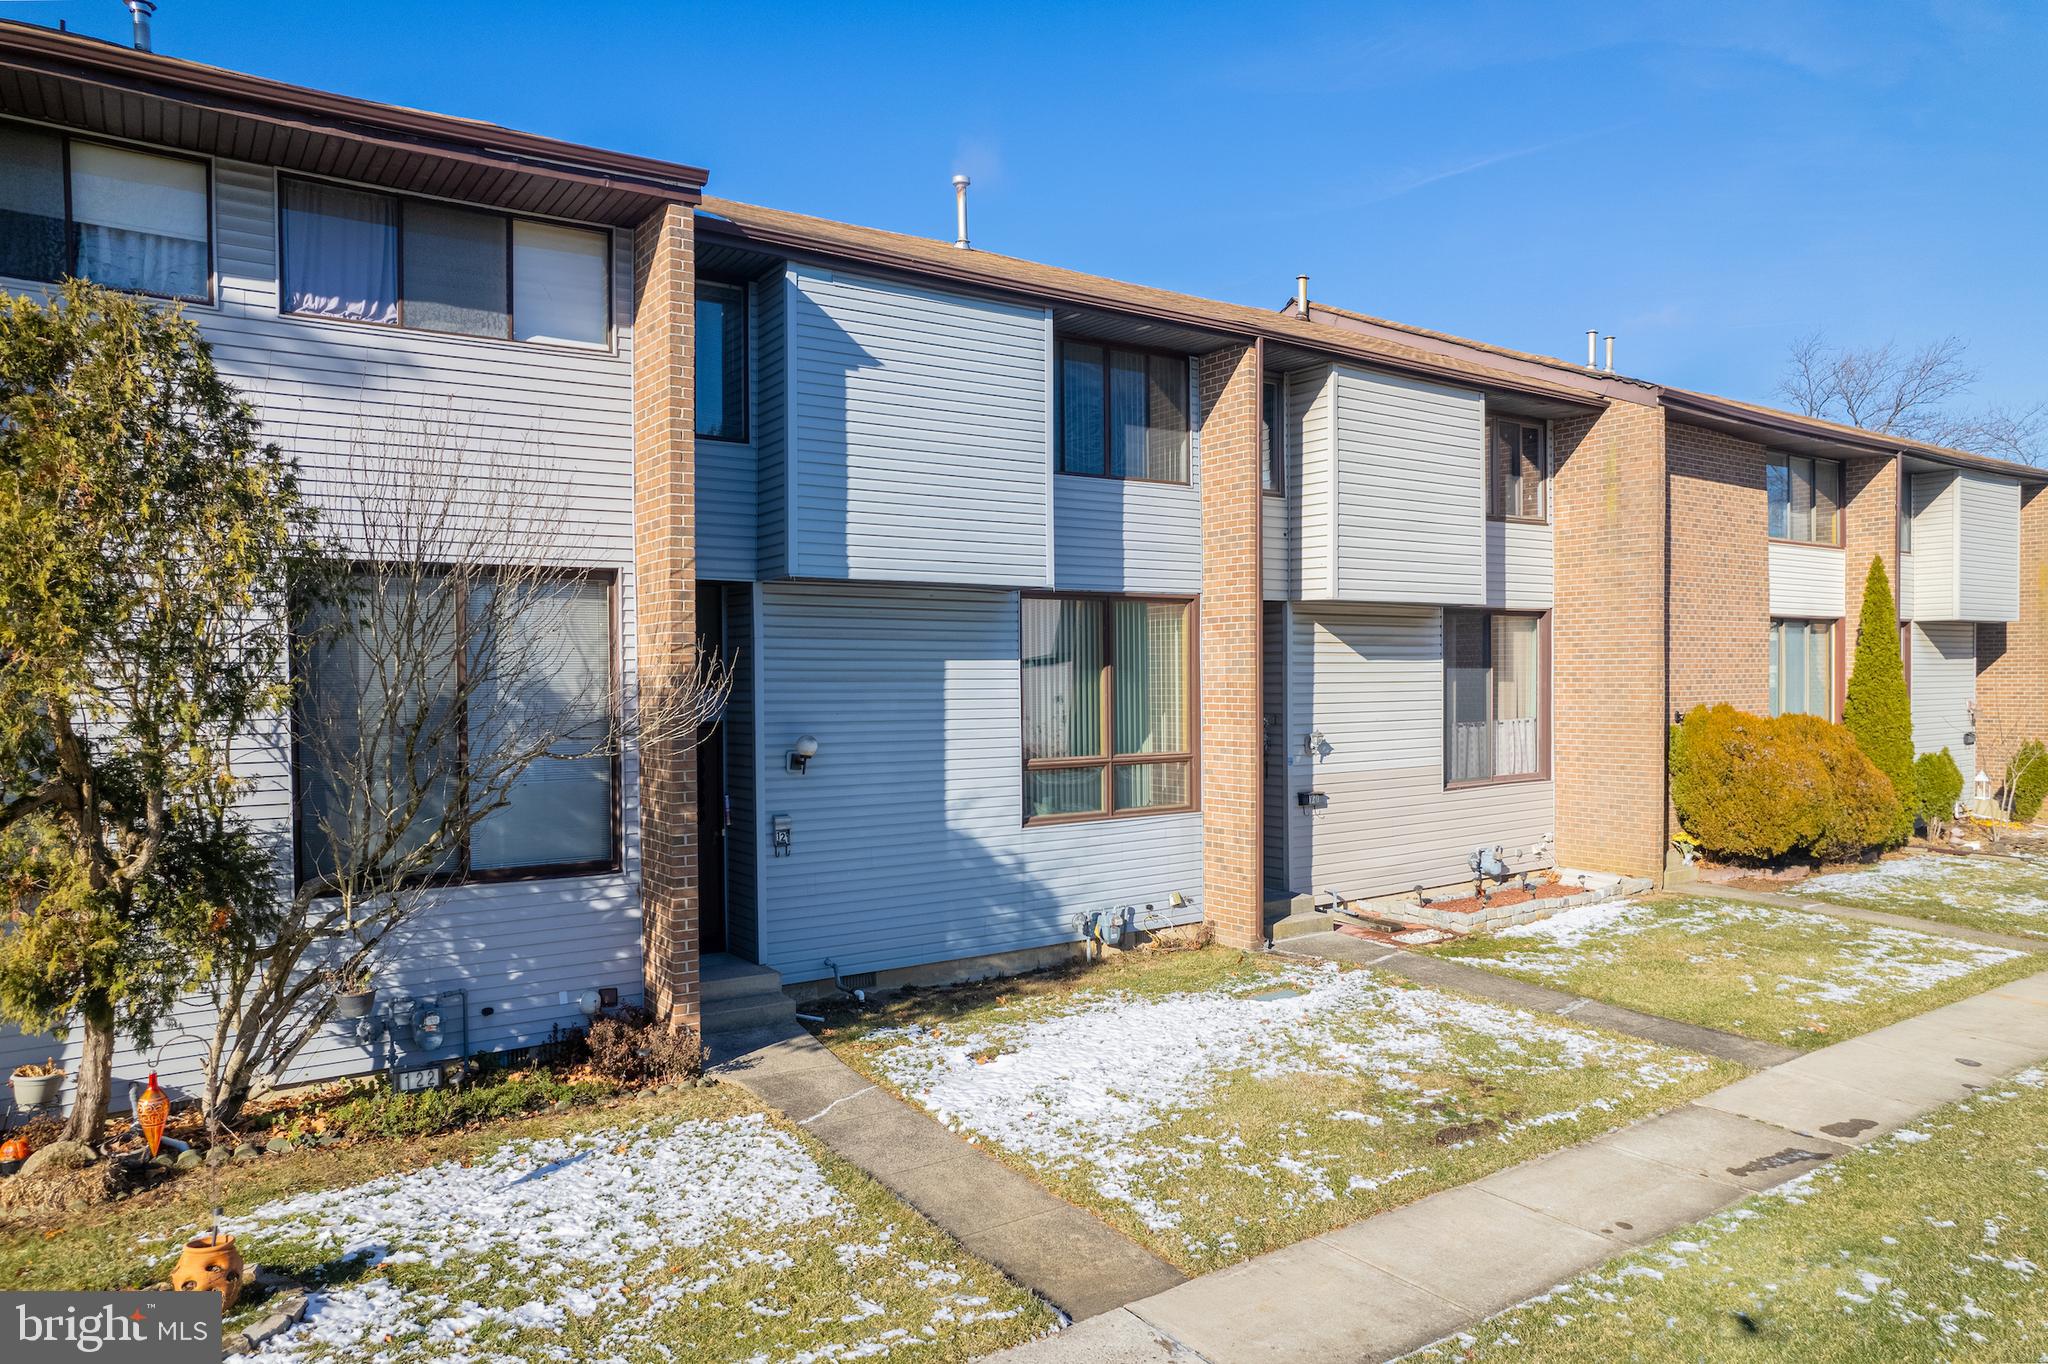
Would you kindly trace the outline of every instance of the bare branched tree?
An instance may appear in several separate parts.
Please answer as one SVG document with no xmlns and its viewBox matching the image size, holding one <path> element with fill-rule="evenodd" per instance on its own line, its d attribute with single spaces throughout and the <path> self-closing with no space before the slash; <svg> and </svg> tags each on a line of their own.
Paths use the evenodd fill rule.
<svg viewBox="0 0 2048 1364">
<path fill-rule="evenodd" d="M 1777 390 L 1798 412 L 1886 434 L 2032 463 L 2048 460 L 2048 402 L 2021 409 L 1998 407 L 1976 411 L 1959 410 L 1955 404 L 1972 390 L 1981 375 L 1966 362 L 1967 344 L 1951 335 L 1906 352 L 1891 343 L 1863 348 L 1835 347 L 1818 331 L 1796 340 L 1789 349 L 1786 372 Z"/>
<path fill-rule="evenodd" d="M 294 646 L 293 756 L 299 775 L 297 874 L 276 913 L 250 923 L 211 981 L 217 1019 L 208 1042 L 204 1103 L 209 1122 L 229 1125 L 247 1103 L 274 1088 L 332 1015 L 335 993 L 364 987 L 389 946 L 432 902 L 436 888 L 467 871 L 476 847 L 495 848 L 523 836 L 498 817 L 547 779 L 603 775 L 628 748 L 655 743 L 687 752 L 720 720 L 732 686 L 728 662 L 699 643 L 681 674 L 646 687 L 626 687 L 613 669 L 610 580 L 570 565 L 587 556 L 551 493 L 562 485 L 529 451 L 500 452 L 449 417 L 418 419 L 401 437 L 351 443 L 322 523 L 338 545 L 320 582 L 308 583 Z M 582 831 L 610 856 L 613 834 L 607 827 Z"/>
</svg>

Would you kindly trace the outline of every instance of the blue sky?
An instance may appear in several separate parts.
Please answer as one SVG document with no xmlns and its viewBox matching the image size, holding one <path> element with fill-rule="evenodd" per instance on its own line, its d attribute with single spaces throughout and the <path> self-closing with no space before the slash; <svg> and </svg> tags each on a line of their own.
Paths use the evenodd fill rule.
<svg viewBox="0 0 2048 1364">
<path fill-rule="evenodd" d="M 1319 299 L 1504 344 L 1577 356 L 1588 326 L 1614 332 L 1622 370 L 1732 395 L 1769 401 L 1789 339 L 1818 327 L 1849 344 L 1961 335 L 1984 377 L 1972 401 L 2025 405 L 2048 397 L 2048 272 L 2042 268 L 2048 201 L 2048 5 L 1950 3 L 1513 5 L 1252 3 L 928 5 L 338 0 L 328 4 L 162 0 L 158 50 L 301 83 L 708 166 L 716 193 L 879 226 L 950 238 L 952 172 L 973 174 L 973 233 L 978 246 L 1239 302 L 1278 305 L 1306 269 Z M 118 0 L 0 0 L 0 15 L 118 38 L 127 24 Z"/>
</svg>

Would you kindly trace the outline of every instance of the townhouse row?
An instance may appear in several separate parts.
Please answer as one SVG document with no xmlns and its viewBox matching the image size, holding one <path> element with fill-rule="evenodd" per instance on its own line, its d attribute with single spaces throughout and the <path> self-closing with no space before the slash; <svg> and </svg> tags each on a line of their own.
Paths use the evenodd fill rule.
<svg viewBox="0 0 2048 1364">
<path fill-rule="evenodd" d="M 348 507 L 347 451 L 406 452 L 422 413 L 453 414 L 462 440 L 520 453 L 523 487 L 559 517 L 567 566 L 588 571 L 575 628 L 631 689 L 683 672 L 703 646 L 731 659 L 737 682 L 723 722 L 701 746 L 668 743 L 521 789 L 466 848 L 461 874 L 391 954 L 381 985 L 392 996 L 461 995 L 470 1050 L 521 1048 L 580 1020 L 576 996 L 602 989 L 696 1020 L 706 958 L 737 959 L 814 987 L 1008 968 L 1071 952 L 1099 915 L 1149 928 L 1206 919 L 1224 942 L 1259 945 L 1269 909 L 1303 895 L 1359 900 L 1468 881 L 1474 852 L 1499 849 L 1508 865 L 1661 877 L 1667 857 L 1666 727 L 1692 705 L 1839 715 L 1867 565 L 1882 557 L 1897 586 L 1918 745 L 1995 776 L 2019 741 L 2048 733 L 2048 505 L 2040 472 L 1296 301 L 1274 311 L 1220 303 L 706 196 L 704 172 L 318 92 L 19 24 L 0 23 L 0 287 L 31 293 L 70 273 L 181 301 L 325 506 Z M 251 812 L 280 834 L 282 876 L 316 858 L 299 804 L 318 788 L 283 723 L 252 763 Z M 211 1017 L 194 1001 L 157 1053 L 118 1061 L 189 1087 Z M 333 1028 L 296 1063 L 307 1080 L 406 1061 Z M 0 1065 L 55 1052 L 51 1038 L 7 1035 Z"/>
</svg>

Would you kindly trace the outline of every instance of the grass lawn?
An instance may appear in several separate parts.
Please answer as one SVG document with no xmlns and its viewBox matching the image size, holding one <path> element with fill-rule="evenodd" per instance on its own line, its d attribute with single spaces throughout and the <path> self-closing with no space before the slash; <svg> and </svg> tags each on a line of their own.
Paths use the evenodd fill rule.
<svg viewBox="0 0 2048 1364">
<path fill-rule="evenodd" d="M 1788 889 L 1788 893 L 1847 906 L 1883 911 L 1996 932 L 2048 940 L 2048 861 L 1926 854 L 1886 860 L 1873 868 L 1815 877 Z"/>
<path fill-rule="evenodd" d="M 2045 964 L 2029 954 L 1903 930 L 1752 904 L 1702 897 L 1668 896 L 1584 906 L 1551 918 L 1430 948 L 1435 954 L 1622 1006 L 1803 1050 L 1885 1025 L 2042 969 Z"/>
<path fill-rule="evenodd" d="M 1768 1193 L 1608 1264 L 1410 1358 L 1449 1360 L 1579 1361 L 1753 1359 L 1815 1364 L 1968 1359 L 2006 1361 L 2048 1356 L 2048 1073 L 2036 1068 Z"/>
<path fill-rule="evenodd" d="M 1373 974 L 1212 950 L 1120 956 L 1090 969 L 905 997 L 870 1015 L 835 1014 L 823 1037 L 844 1059 L 1191 1274 L 1216 1269 L 1677 1105 L 1741 1075 L 1739 1067 Z"/>
<path fill-rule="evenodd" d="M 1054 1312 L 958 1247 L 879 1186 L 726 1086 L 440 1138 L 305 1151 L 186 1178 L 161 1191 L 58 1224 L 0 1229 L 0 1283 L 11 1289 L 133 1287 L 165 1276 L 183 1237 L 202 1225 L 217 1196 L 246 1257 L 318 1286 L 307 1321 L 260 1353 L 262 1360 L 827 1360 L 897 1356 L 961 1361 L 1045 1332 Z M 235 1320 L 260 1314 L 261 1303 L 238 1308 Z"/>
</svg>

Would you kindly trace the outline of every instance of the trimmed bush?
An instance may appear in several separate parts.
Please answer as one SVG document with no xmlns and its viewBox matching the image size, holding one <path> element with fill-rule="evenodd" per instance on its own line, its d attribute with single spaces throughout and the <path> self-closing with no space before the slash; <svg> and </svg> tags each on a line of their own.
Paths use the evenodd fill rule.
<svg viewBox="0 0 2048 1364">
<path fill-rule="evenodd" d="M 1949 750 L 1945 748 L 1939 752 L 1921 755 L 1914 762 L 1914 773 L 1918 795 L 1919 813 L 1930 834 L 1934 834 L 1954 821 L 1954 808 L 1963 791 L 1964 779 Z"/>
<path fill-rule="evenodd" d="M 2008 765 L 2005 783 L 2012 796 L 2012 811 L 2014 819 L 2021 823 L 2031 823 L 2039 813 L 2048 794 L 2048 750 L 2039 740 L 2031 740 L 2023 744 Z"/>
<path fill-rule="evenodd" d="M 1844 728 L 1812 716 L 1758 717 L 1725 705 L 1693 709 L 1671 737 L 1671 797 L 1684 829 L 1713 858 L 1747 862 L 1772 862 L 1797 854 L 1828 860 L 1846 859 L 1893 842 L 1897 818 L 1897 791 Z"/>
<path fill-rule="evenodd" d="M 1876 767 L 1890 779 L 1897 796 L 1897 821 L 1891 842 L 1898 843 L 1911 836 L 1919 803 L 1909 696 L 1901 654 L 1897 609 L 1882 555 L 1872 557 L 1858 620 L 1854 660 L 1841 721 Z"/>
</svg>

